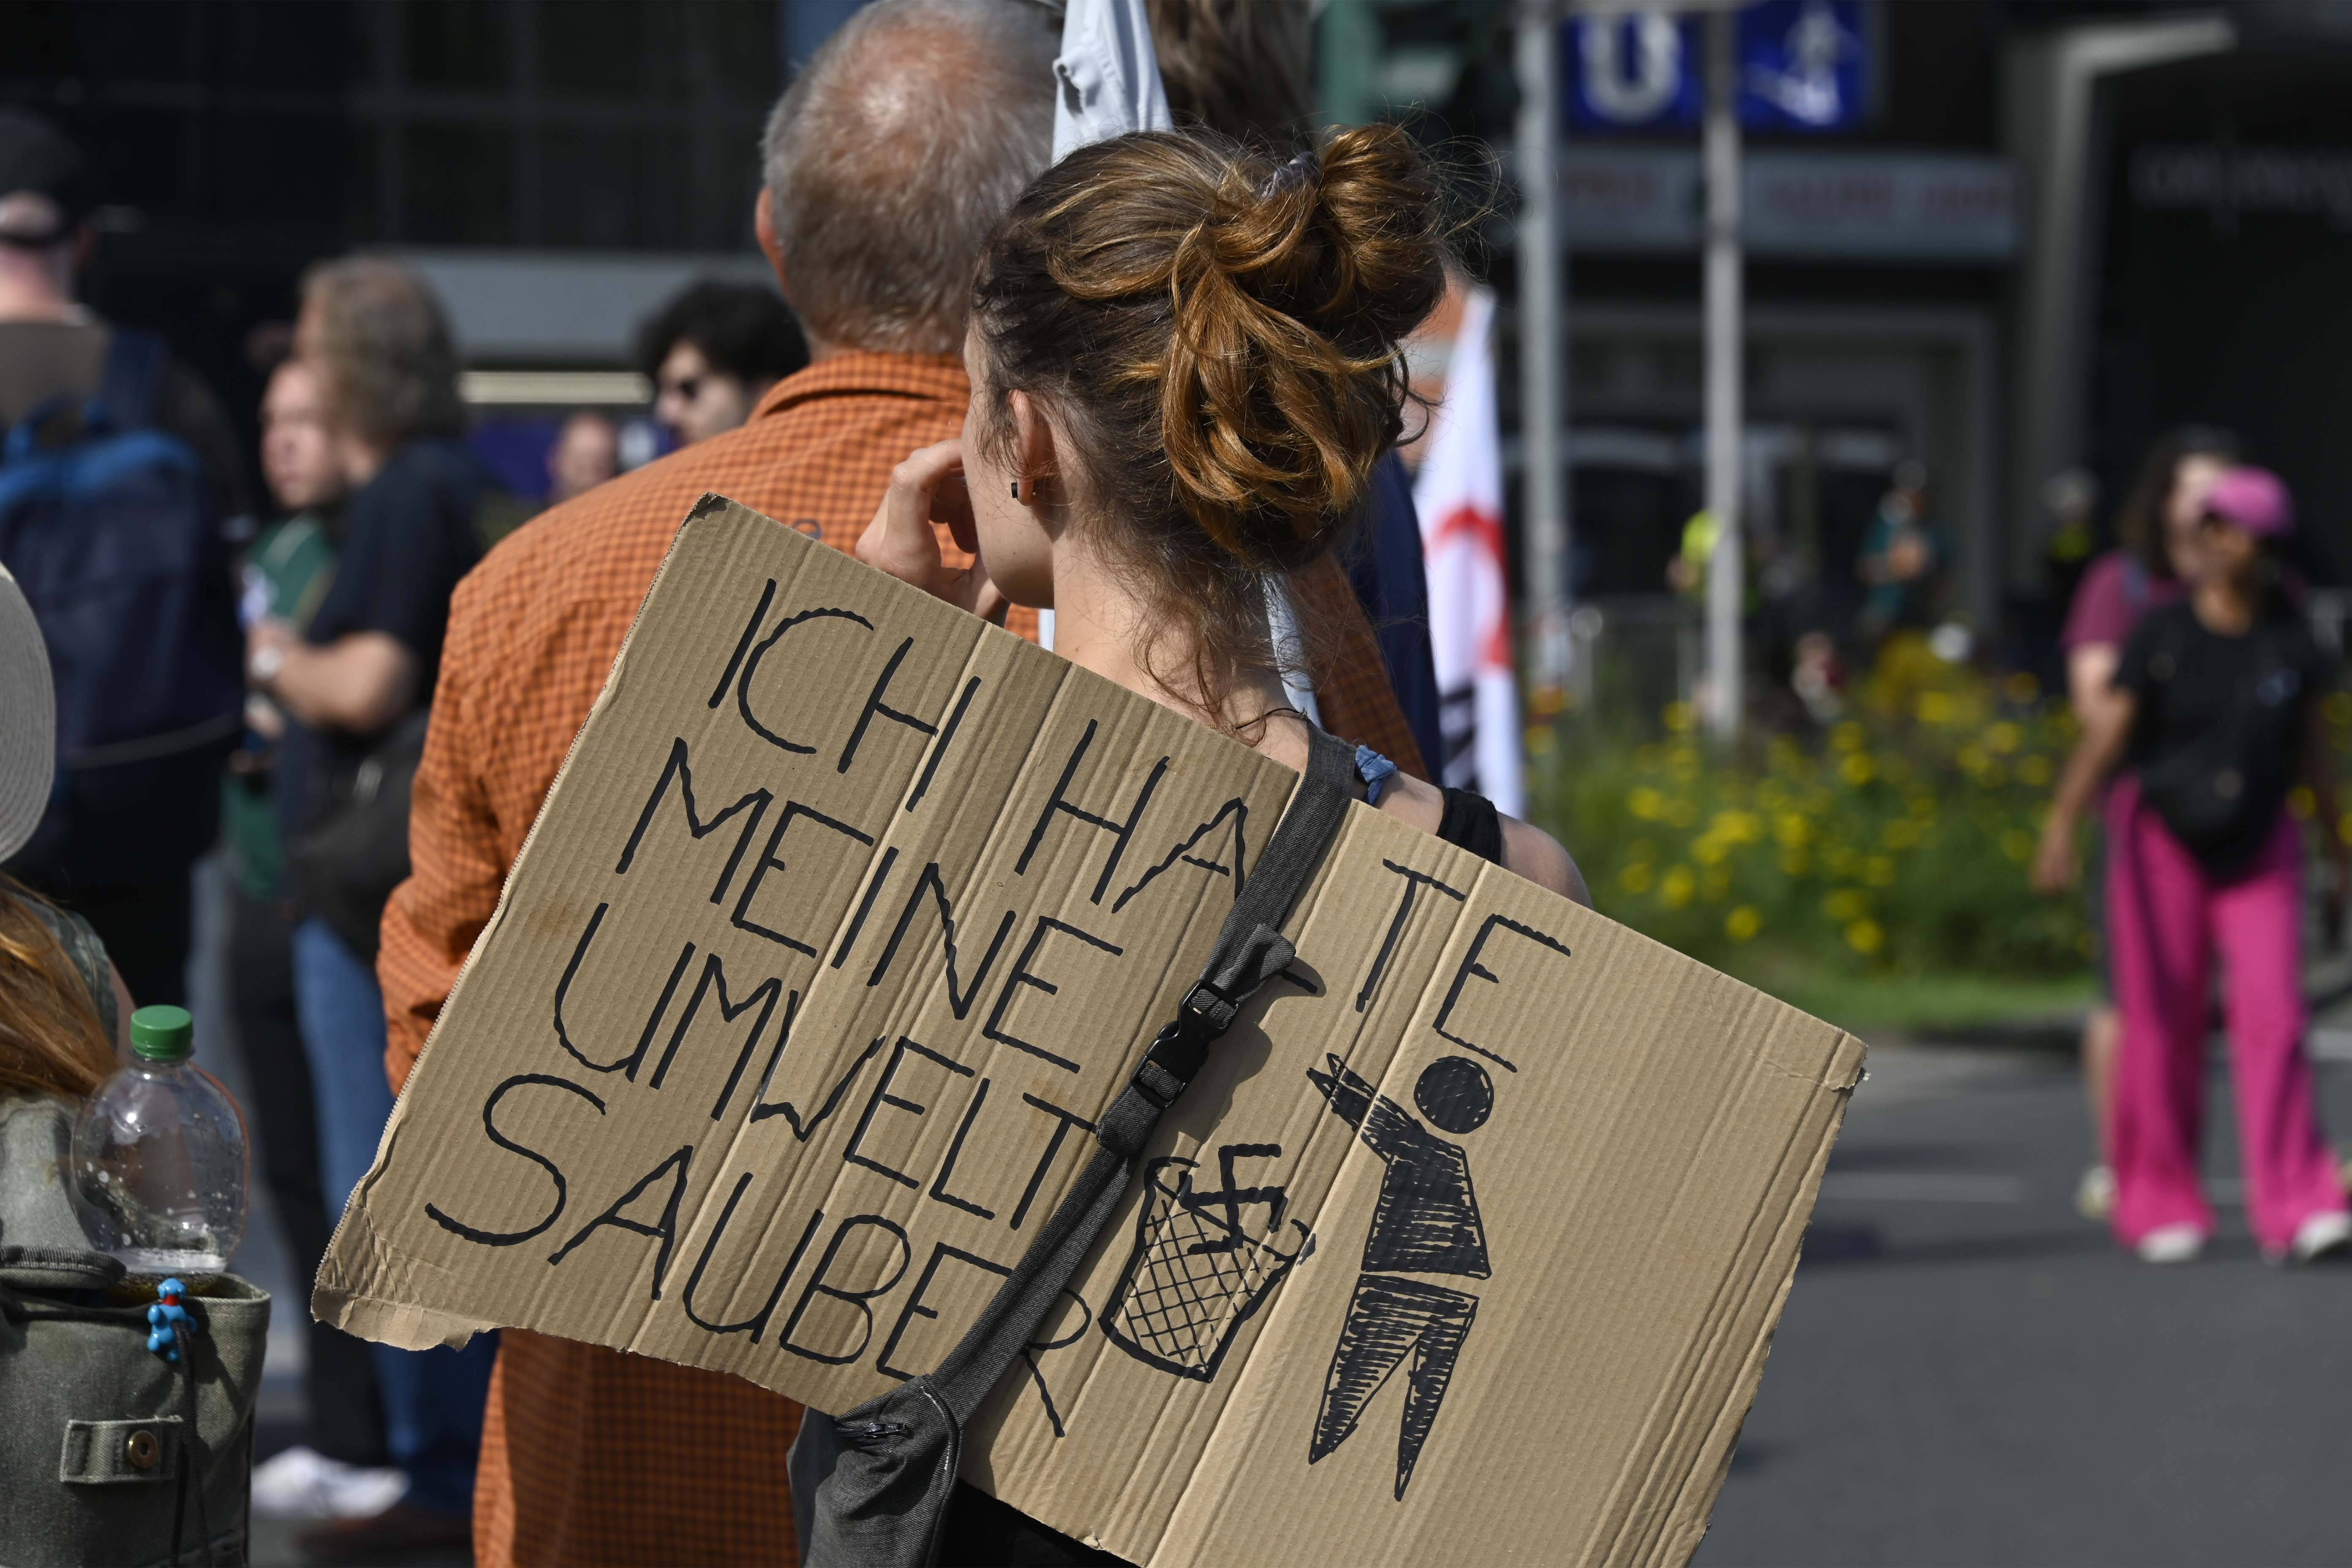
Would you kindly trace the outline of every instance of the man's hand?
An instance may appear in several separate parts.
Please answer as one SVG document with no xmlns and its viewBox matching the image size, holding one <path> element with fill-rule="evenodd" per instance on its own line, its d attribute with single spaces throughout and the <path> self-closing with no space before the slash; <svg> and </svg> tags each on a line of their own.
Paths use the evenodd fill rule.
<svg viewBox="0 0 2352 1568">
<path fill-rule="evenodd" d="M 970 568 L 951 569 L 945 564 L 934 524 L 946 523 L 958 547 L 977 557 L 976 528 L 963 477 L 960 440 L 950 440 L 917 451 L 894 469 L 888 490 L 856 549 L 857 559 L 956 606 L 1000 623 L 1010 603 L 976 560 Z"/>
</svg>

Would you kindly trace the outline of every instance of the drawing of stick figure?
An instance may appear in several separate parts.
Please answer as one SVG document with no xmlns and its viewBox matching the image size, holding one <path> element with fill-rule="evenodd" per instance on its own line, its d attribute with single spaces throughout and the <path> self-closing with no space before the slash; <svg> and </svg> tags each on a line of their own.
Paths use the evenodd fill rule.
<svg viewBox="0 0 2352 1568">
<path fill-rule="evenodd" d="M 1394 1497 L 1402 1500 L 1475 1314 L 1476 1296 L 1400 1274 L 1440 1274 L 1484 1280 L 1490 1272 L 1485 1236 L 1464 1148 L 1437 1135 L 1331 1055 L 1328 1071 L 1307 1072 L 1335 1113 L 1349 1123 L 1386 1166 L 1354 1293 L 1328 1369 L 1310 1449 L 1310 1465 L 1336 1450 L 1352 1434 L 1364 1406 L 1408 1355 L 1406 1403 L 1400 1431 Z M 1494 1088 L 1484 1069 L 1465 1057 L 1452 1056 L 1433 1062 L 1417 1080 L 1412 1099 L 1424 1118 L 1444 1132 L 1465 1135 L 1483 1125 L 1493 1110 Z"/>
</svg>

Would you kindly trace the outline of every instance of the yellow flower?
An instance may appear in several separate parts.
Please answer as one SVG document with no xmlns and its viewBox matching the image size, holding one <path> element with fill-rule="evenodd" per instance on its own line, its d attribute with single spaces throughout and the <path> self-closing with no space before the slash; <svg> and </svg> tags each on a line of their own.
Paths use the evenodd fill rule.
<svg viewBox="0 0 2352 1568">
<path fill-rule="evenodd" d="M 1853 865 L 1856 857 L 1853 850 L 1840 842 L 1824 846 L 1822 852 L 1823 862 L 1832 874 L 1843 876 Z"/>
<path fill-rule="evenodd" d="M 2041 693 L 2038 680 L 2031 673 L 2021 671 L 2009 675 L 2004 684 L 2006 694 L 2011 701 L 2021 706 L 2034 702 Z"/>
<path fill-rule="evenodd" d="M 1668 730 L 1678 733 L 1689 730 L 1694 725 L 1694 712 L 1690 704 L 1678 701 L 1669 704 L 1664 711 L 1664 724 Z"/>
<path fill-rule="evenodd" d="M 1622 868 L 1618 876 L 1618 883 L 1622 890 L 1630 894 L 1638 894 L 1647 892 L 1653 883 L 1654 870 L 1650 864 L 1641 862 L 1633 862 Z"/>
<path fill-rule="evenodd" d="M 2014 862 L 2023 863 L 2031 858 L 2035 847 L 2035 841 L 2032 836 L 2019 829 L 2012 828 L 2003 833 L 2000 842 L 2001 851 L 2006 857 Z"/>
<path fill-rule="evenodd" d="M 2331 722 L 2340 725 L 2352 724 L 2352 692 L 2338 691 L 2329 695 L 2326 700 L 2325 710 L 2326 716 Z"/>
<path fill-rule="evenodd" d="M 1875 775 L 1875 767 L 1870 756 L 1864 752 L 1853 751 L 1845 756 L 1840 764 L 1840 774 L 1849 785 L 1859 787 L 1868 784 Z"/>
<path fill-rule="evenodd" d="M 1691 868 L 1677 864 L 1667 872 L 1660 883 L 1659 898 L 1670 909 L 1679 909 L 1688 906 L 1696 893 L 1696 879 Z"/>
<path fill-rule="evenodd" d="M 2044 788 L 2051 782 L 2053 772 L 2051 759 L 2045 756 L 2035 754 L 2021 758 L 2016 767 L 2017 777 L 2021 783 L 2036 788 Z"/>
<path fill-rule="evenodd" d="M 1907 802 L 1907 810 L 1912 816 L 1924 821 L 1932 821 L 1937 812 L 1937 802 L 1932 795 L 1925 792 L 1910 796 Z"/>
<path fill-rule="evenodd" d="M 1865 917 L 1855 921 L 1846 926 L 1844 934 L 1848 945 L 1856 952 L 1866 956 L 1876 953 L 1884 946 L 1885 936 L 1883 928 L 1874 920 Z"/>
<path fill-rule="evenodd" d="M 1775 836 L 1783 846 L 1790 849 L 1801 848 L 1811 841 L 1812 834 L 1812 824 L 1804 815 L 1794 811 L 1782 811 L 1775 819 Z"/>
<path fill-rule="evenodd" d="M 1743 943 L 1752 939 L 1762 928 L 1762 915 L 1755 906 L 1743 904 L 1731 911 L 1726 919 L 1725 927 L 1727 936 L 1736 942 Z"/>
<path fill-rule="evenodd" d="M 1865 858 L 1863 879 L 1872 887 L 1884 888 L 1892 886 L 1895 879 L 1895 866 L 1892 858 L 1885 855 L 1873 855 Z"/>
<path fill-rule="evenodd" d="M 1916 705 L 1916 716 L 1920 722 L 1930 725 L 1944 725 L 1951 723 L 1957 713 L 1957 706 L 1952 697 L 1943 693 L 1930 691 L 1920 694 Z"/>
<path fill-rule="evenodd" d="M 1701 865 L 1713 866 L 1720 864 L 1727 856 L 1728 849 L 1725 842 L 1711 831 L 1696 840 L 1691 847 L 1691 854 Z"/>
<path fill-rule="evenodd" d="M 1956 761 L 1963 770 L 1972 775 L 1978 774 L 1990 765 L 1990 758 L 1981 747 L 1971 745 L 1961 748 L 1957 754 Z"/>
<path fill-rule="evenodd" d="M 1655 821 L 1663 819 L 1666 813 L 1665 797 L 1654 787 L 1642 786 L 1632 789 L 1627 798 L 1627 809 L 1634 817 L 1645 821 Z"/>
<path fill-rule="evenodd" d="M 2307 821 L 2315 816 L 2316 810 L 2316 800 L 2313 791 L 2307 786 L 2297 786 L 2291 790 L 2287 799 L 2287 807 L 2291 814 L 2298 820 Z"/>
<path fill-rule="evenodd" d="M 1759 842 L 1763 836 L 1763 820 L 1756 813 L 1739 810 L 1729 810 L 1717 812 L 1709 826 L 1709 832 L 1735 844 Z"/>
<path fill-rule="evenodd" d="M 1986 733 L 1986 742 L 1994 752 L 2006 755 L 2019 750 L 2022 741 L 2021 728 L 2013 722 L 2004 721 L 1994 725 Z"/>
<path fill-rule="evenodd" d="M 1532 725 L 1527 727 L 1524 737 L 1526 749 L 1529 756 L 1539 757 L 1549 755 L 1554 747 L 1555 730 L 1549 725 Z"/>
<path fill-rule="evenodd" d="M 1843 752 L 1853 752 L 1861 749 L 1864 744 L 1864 736 L 1861 725 L 1853 721 L 1845 721 L 1833 727 L 1831 737 L 1832 747 Z"/>
<path fill-rule="evenodd" d="M 1792 878 L 1800 878 L 1805 876 L 1811 869 L 1810 858 L 1801 848 L 1784 850 L 1779 859 L 1780 868 L 1783 874 Z"/>
<path fill-rule="evenodd" d="M 1825 915 L 1833 921 L 1846 923 L 1864 917 L 1868 906 L 1866 896 L 1855 889 L 1839 889 L 1825 897 L 1822 906 Z"/>
</svg>

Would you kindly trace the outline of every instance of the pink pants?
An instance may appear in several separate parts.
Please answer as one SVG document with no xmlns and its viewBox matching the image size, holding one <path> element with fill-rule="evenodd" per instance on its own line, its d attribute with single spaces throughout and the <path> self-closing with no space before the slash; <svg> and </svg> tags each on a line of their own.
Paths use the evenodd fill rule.
<svg viewBox="0 0 2352 1568">
<path fill-rule="evenodd" d="M 2112 1158 L 2117 1182 L 2114 1230 L 2129 1246 L 2161 1226 L 2189 1223 L 2210 1234 L 2213 1222 L 2198 1179 L 2211 954 L 2218 946 L 2225 969 L 2226 1019 L 2250 1224 L 2260 1245 L 2272 1254 L 2285 1250 L 2305 1220 L 2346 1207 L 2345 1194 L 2315 1117 L 2314 1075 L 2303 1045 L 2307 1016 L 2301 988 L 2301 841 L 2294 821 L 2283 810 L 2269 842 L 2252 865 L 2228 882 L 2214 878 L 2140 800 L 2136 779 L 2119 779 L 2107 803 L 2107 927 L 2123 1032 L 2112 1107 Z"/>
</svg>

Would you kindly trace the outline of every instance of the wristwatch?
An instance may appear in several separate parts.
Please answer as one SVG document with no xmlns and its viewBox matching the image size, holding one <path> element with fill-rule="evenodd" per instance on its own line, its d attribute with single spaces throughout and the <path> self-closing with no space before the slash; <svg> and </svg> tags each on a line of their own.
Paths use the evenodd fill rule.
<svg viewBox="0 0 2352 1568">
<path fill-rule="evenodd" d="M 266 644 L 253 652 L 248 660 L 247 672 L 250 678 L 256 685 L 266 685 L 280 672 L 285 663 L 284 650 L 278 646 Z"/>
</svg>

